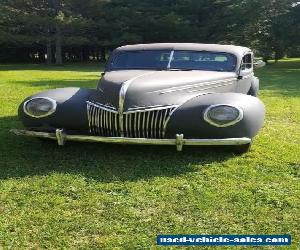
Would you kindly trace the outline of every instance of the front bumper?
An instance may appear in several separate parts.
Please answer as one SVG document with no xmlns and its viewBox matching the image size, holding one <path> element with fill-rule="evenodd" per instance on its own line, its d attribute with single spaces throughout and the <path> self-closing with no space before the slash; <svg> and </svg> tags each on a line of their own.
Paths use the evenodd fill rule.
<svg viewBox="0 0 300 250">
<path fill-rule="evenodd" d="M 139 138 L 117 137 L 104 137 L 98 136 L 80 135 L 76 135 L 68 134 L 62 129 L 56 129 L 55 133 L 42 132 L 38 132 L 29 130 L 12 129 L 11 132 L 17 135 L 21 135 L 26 136 L 52 139 L 57 141 L 58 145 L 64 145 L 66 141 L 76 141 L 97 142 L 114 143 L 125 144 L 164 145 L 175 145 L 178 152 L 182 150 L 183 145 L 199 146 L 200 145 L 241 145 L 250 143 L 251 139 L 246 137 L 240 138 L 211 139 L 185 139 L 183 134 L 177 134 L 175 139 L 159 139 Z"/>
</svg>

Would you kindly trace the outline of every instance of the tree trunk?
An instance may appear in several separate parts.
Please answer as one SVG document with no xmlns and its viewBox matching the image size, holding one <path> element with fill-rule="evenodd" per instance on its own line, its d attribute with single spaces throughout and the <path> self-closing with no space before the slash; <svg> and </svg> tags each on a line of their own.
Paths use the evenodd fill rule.
<svg viewBox="0 0 300 250">
<path fill-rule="evenodd" d="M 52 62 L 52 49 L 50 39 L 47 43 L 47 64 L 51 64 Z"/>
<path fill-rule="evenodd" d="M 86 62 L 88 61 L 89 57 L 89 48 L 87 46 L 83 46 L 82 49 L 83 61 Z"/>
<path fill-rule="evenodd" d="M 56 27 L 56 38 L 55 42 L 56 52 L 56 63 L 57 65 L 61 65 L 62 63 L 62 43 L 61 30 L 58 24 Z"/>
<path fill-rule="evenodd" d="M 105 47 L 101 47 L 100 52 L 101 53 L 100 62 L 105 62 L 106 60 L 106 52 Z"/>
</svg>

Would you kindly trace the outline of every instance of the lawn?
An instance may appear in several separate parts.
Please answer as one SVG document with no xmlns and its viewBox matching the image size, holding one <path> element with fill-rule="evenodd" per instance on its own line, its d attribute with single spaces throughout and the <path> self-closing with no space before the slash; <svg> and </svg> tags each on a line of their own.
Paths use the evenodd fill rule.
<svg viewBox="0 0 300 250">
<path fill-rule="evenodd" d="M 61 67 L 51 67 L 40 65 L 0 65 L 0 248 L 22 249 L 27 248 L 39 249 L 46 248 L 139 249 L 156 248 L 156 234 L 291 234 L 293 239 L 293 249 L 300 248 L 300 115 L 300 59 L 290 59 L 266 66 L 255 73 L 261 78 L 260 97 L 265 104 L 267 112 L 264 127 L 255 139 L 252 150 L 248 153 L 238 157 L 226 148 L 201 147 L 197 148 L 184 148 L 183 152 L 176 152 L 175 147 L 151 146 L 125 146 L 106 144 L 68 143 L 63 147 L 59 147 L 53 142 L 45 142 L 32 138 L 18 137 L 10 133 L 10 129 L 23 127 L 16 116 L 18 105 L 26 96 L 45 89 L 68 86 L 95 87 L 100 75 L 101 66 L 96 64 L 76 65 L 68 65 Z M 282 246 L 275 249 L 287 249 Z"/>
</svg>

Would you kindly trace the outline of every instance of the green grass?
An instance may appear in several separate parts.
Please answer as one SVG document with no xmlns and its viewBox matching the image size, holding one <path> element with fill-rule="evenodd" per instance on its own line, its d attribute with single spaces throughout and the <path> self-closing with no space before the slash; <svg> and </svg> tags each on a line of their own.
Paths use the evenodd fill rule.
<svg viewBox="0 0 300 250">
<path fill-rule="evenodd" d="M 63 147 L 58 147 L 54 142 L 44 142 L 32 138 L 18 137 L 8 132 L 12 128 L 22 128 L 17 116 L 17 105 L 27 96 L 45 89 L 68 86 L 95 87 L 100 74 L 101 67 L 95 64 L 85 65 L 67 65 L 63 67 L 50 67 L 39 65 L 0 65 L 0 248 L 20 249 L 27 248 L 39 249 L 44 248 L 105 248 L 134 249 L 156 248 L 156 234 L 291 234 L 293 238 L 293 247 L 288 249 L 299 249 L 300 233 L 300 142 L 300 59 L 285 60 L 256 71 L 261 80 L 260 97 L 266 105 L 267 114 L 264 127 L 255 139 L 252 150 L 248 153 L 238 157 L 225 148 L 202 147 L 198 148 L 184 148 L 184 152 L 176 153 L 175 147 L 151 146 L 123 146 L 106 144 L 68 143 Z"/>
</svg>

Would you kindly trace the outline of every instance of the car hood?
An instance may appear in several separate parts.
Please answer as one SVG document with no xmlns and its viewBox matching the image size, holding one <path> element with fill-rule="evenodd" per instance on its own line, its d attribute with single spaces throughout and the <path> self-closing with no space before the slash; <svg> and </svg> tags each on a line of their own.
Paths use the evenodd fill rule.
<svg viewBox="0 0 300 250">
<path fill-rule="evenodd" d="M 232 85 L 236 80 L 236 73 L 232 72 L 198 71 L 179 71 L 167 70 L 163 71 L 141 70 L 120 70 L 116 71 L 106 72 L 100 81 L 98 87 L 99 92 L 95 95 L 91 97 L 91 101 L 98 102 L 108 106 L 112 106 L 118 109 L 122 91 L 124 102 L 124 110 L 135 108 L 142 108 L 160 105 L 178 105 L 193 97 L 203 93 L 221 92 L 224 91 L 223 86 Z"/>
</svg>

